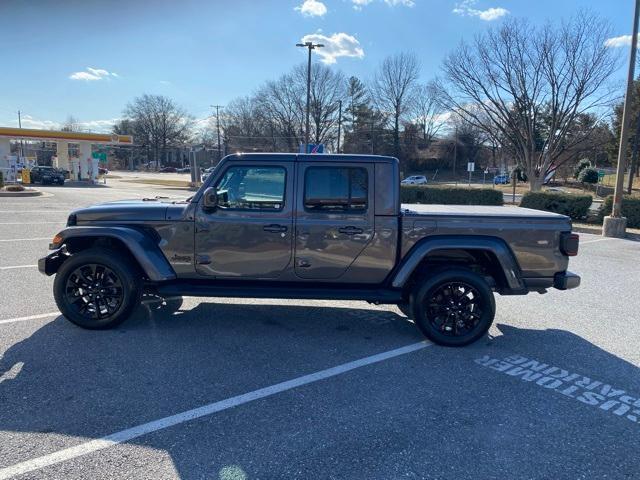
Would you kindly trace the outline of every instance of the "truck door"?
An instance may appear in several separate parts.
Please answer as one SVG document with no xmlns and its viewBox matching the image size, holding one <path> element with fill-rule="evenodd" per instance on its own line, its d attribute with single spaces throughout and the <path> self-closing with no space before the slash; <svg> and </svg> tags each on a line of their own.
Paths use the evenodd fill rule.
<svg viewBox="0 0 640 480">
<path fill-rule="evenodd" d="M 298 191 L 296 207 L 295 270 L 297 277 L 308 279 L 337 279 L 342 276 L 371 240 L 374 232 L 373 183 L 373 163 L 355 164 L 351 163 L 324 162 L 320 161 L 300 162 L 298 170 Z"/>
<path fill-rule="evenodd" d="M 205 211 L 200 202 L 196 211 L 195 255 L 197 272 L 203 275 L 224 278 L 277 278 L 292 260 L 293 218 L 293 162 L 274 162 L 262 161 L 242 163 L 235 161 L 228 163 L 223 171 L 219 172 L 213 182 L 218 192 L 218 207 L 213 211 Z"/>
</svg>

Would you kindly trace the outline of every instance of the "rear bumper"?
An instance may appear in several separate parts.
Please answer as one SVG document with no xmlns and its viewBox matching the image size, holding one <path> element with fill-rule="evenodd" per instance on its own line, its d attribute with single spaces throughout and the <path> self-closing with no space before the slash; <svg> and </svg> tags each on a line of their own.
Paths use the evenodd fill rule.
<svg viewBox="0 0 640 480">
<path fill-rule="evenodd" d="M 566 290 L 576 288 L 580 285 L 581 277 L 571 272 L 567 271 L 562 273 L 556 274 L 554 277 L 554 288 L 561 290 Z"/>
<path fill-rule="evenodd" d="M 42 273 L 48 276 L 55 274 L 58 270 L 61 264 L 65 261 L 68 256 L 66 253 L 64 253 L 62 248 L 59 248 L 48 255 L 39 259 L 38 262 L 38 270 Z"/>
</svg>

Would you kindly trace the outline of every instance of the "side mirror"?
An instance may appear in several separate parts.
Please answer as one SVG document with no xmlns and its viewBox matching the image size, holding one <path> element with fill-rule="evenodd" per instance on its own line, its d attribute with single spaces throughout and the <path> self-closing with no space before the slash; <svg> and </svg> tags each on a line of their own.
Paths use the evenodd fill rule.
<svg viewBox="0 0 640 480">
<path fill-rule="evenodd" d="M 209 211 L 213 211 L 217 208 L 218 204 L 218 198 L 217 191 L 216 187 L 209 187 L 204 191 L 203 196 L 203 206 L 204 210 Z"/>
</svg>

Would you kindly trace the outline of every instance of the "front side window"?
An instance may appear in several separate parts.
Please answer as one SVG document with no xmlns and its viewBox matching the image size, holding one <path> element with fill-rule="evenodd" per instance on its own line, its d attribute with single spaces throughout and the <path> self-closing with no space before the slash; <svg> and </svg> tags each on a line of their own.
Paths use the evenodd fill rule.
<svg viewBox="0 0 640 480">
<path fill-rule="evenodd" d="M 218 196 L 218 207 L 224 209 L 249 210 L 277 211 L 283 208 L 285 199 L 286 173 L 285 169 L 281 167 L 259 167 L 235 166 L 228 169 L 216 185 Z"/>
<path fill-rule="evenodd" d="M 306 210 L 321 212 L 363 212 L 367 210 L 368 178 L 367 170 L 363 168 L 345 167 L 308 167 L 305 173 L 304 205 Z"/>
</svg>

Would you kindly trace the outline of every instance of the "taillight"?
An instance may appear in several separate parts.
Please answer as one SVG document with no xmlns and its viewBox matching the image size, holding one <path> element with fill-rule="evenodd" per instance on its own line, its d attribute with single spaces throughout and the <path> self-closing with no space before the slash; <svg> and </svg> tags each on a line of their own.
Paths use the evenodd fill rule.
<svg viewBox="0 0 640 480">
<path fill-rule="evenodd" d="M 567 232 L 562 232 L 560 240 L 560 249 L 562 253 L 568 256 L 575 256 L 578 254 L 579 244 L 579 235 L 575 233 Z"/>
</svg>

